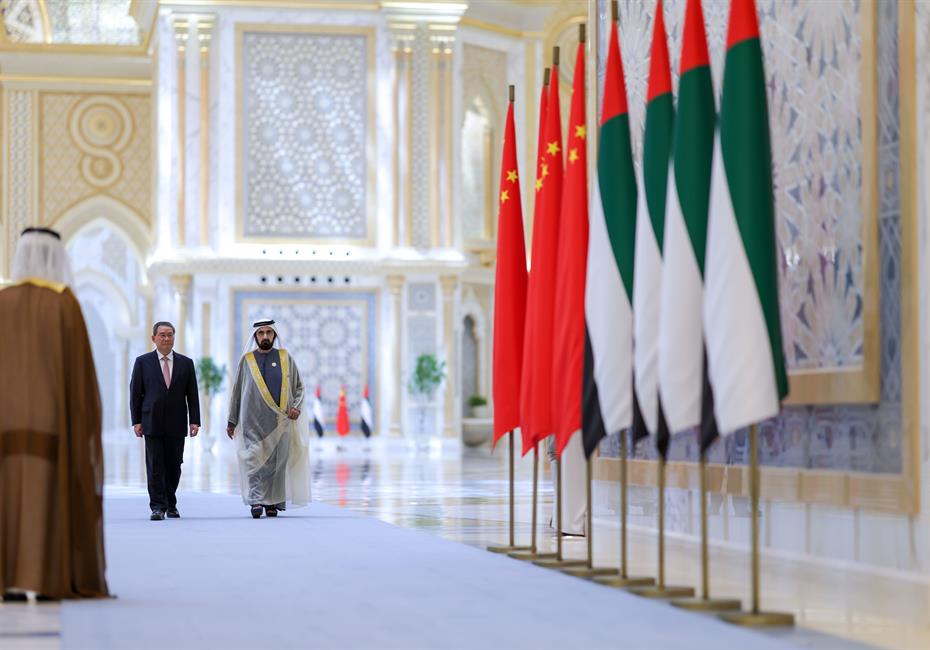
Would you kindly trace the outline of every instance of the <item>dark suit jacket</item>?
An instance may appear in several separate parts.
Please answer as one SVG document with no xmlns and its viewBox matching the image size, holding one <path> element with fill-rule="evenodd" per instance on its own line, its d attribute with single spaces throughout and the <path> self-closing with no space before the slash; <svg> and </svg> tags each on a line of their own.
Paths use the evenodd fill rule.
<svg viewBox="0 0 930 650">
<path fill-rule="evenodd" d="M 170 387 L 166 388 L 157 350 L 137 357 L 133 369 L 130 387 L 131 416 L 133 425 L 141 423 L 143 435 L 158 437 L 164 436 L 181 437 L 188 435 L 188 423 L 200 425 L 198 385 L 193 360 L 175 352 Z"/>
</svg>

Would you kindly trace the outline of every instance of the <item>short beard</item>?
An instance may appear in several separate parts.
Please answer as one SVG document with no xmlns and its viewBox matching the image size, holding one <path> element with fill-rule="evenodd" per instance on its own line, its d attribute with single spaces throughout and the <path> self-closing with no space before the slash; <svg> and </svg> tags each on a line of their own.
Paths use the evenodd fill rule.
<svg viewBox="0 0 930 650">
<path fill-rule="evenodd" d="M 266 351 L 270 350 L 273 346 L 273 340 L 266 339 L 258 342 L 258 346 L 261 350 Z"/>
</svg>

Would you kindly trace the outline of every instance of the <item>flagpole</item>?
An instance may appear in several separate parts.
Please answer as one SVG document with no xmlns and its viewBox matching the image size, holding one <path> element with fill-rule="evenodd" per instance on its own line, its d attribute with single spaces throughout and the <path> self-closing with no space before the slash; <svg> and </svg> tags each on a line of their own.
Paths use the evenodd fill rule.
<svg viewBox="0 0 930 650">
<path fill-rule="evenodd" d="M 760 608 L 759 509 L 760 485 L 758 454 L 758 426 L 755 422 L 750 429 L 750 468 L 751 530 L 751 571 L 752 607 L 750 612 L 727 612 L 719 614 L 720 618 L 724 621 L 743 626 L 761 627 L 788 626 L 794 626 L 794 617 L 791 613 L 771 612 L 763 612 Z"/>
<path fill-rule="evenodd" d="M 627 494 L 628 481 L 627 474 L 627 431 L 620 431 L 620 438 L 620 568 L 616 576 L 604 576 L 595 578 L 595 581 L 606 586 L 610 586 L 619 588 L 642 587 L 653 585 L 655 581 L 652 577 L 640 576 L 631 577 L 628 573 L 627 522 L 628 503 Z"/>
<path fill-rule="evenodd" d="M 690 597 L 694 595 L 694 589 L 686 586 L 670 586 L 665 583 L 665 532 L 664 523 L 665 507 L 666 459 L 660 454 L 658 462 L 658 562 L 657 580 L 655 586 L 640 587 L 631 589 L 630 592 L 643 597 L 661 599 Z"/>
<path fill-rule="evenodd" d="M 538 488 L 539 464 L 539 456 L 538 451 L 539 445 L 538 441 L 534 446 L 533 454 L 534 458 L 533 463 L 533 481 L 532 504 L 532 520 L 531 543 L 529 551 L 515 551 L 508 553 L 509 557 L 520 560 L 556 559 L 557 554 L 552 552 L 540 553 L 537 546 Z"/>
<path fill-rule="evenodd" d="M 554 462 L 555 466 L 556 500 L 556 515 L 557 537 L 556 554 L 555 558 L 534 560 L 534 564 L 545 568 L 560 569 L 571 567 L 580 567 L 586 564 L 586 560 L 568 560 L 563 558 L 563 523 L 562 519 L 563 503 L 563 497 L 561 463 L 561 458 L 557 457 Z"/>
<path fill-rule="evenodd" d="M 598 568 L 593 565 L 593 500 L 592 496 L 593 488 L 593 454 L 587 460 L 587 489 L 586 493 L 587 501 L 587 513 L 586 520 L 587 532 L 587 557 L 586 566 L 579 568 L 566 568 L 563 573 L 577 577 L 590 578 L 597 576 L 615 576 L 619 573 L 616 568 L 604 567 Z"/>
<path fill-rule="evenodd" d="M 706 453 L 702 448 L 699 460 L 701 535 L 701 597 L 676 600 L 671 603 L 678 607 L 694 611 L 725 611 L 741 609 L 741 602 L 737 599 L 715 599 L 710 597 L 709 580 L 708 512 L 707 506 Z"/>
<path fill-rule="evenodd" d="M 515 431 L 511 430 L 508 435 L 509 441 L 509 545 L 488 546 L 486 550 L 496 553 L 508 553 L 514 551 L 530 550 L 531 546 L 519 546 L 515 545 L 515 469 L 515 458 L 514 443 Z"/>
</svg>

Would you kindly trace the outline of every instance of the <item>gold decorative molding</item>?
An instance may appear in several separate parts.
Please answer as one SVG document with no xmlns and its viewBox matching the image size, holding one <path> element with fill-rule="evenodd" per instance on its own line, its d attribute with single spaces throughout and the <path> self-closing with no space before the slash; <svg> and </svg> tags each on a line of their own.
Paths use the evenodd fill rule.
<svg viewBox="0 0 930 650">
<path fill-rule="evenodd" d="M 214 23 L 213 18 L 209 17 L 198 20 L 197 27 L 197 36 L 199 45 L 200 65 L 199 108 L 200 123 L 199 127 L 200 163 L 200 243 L 204 246 L 209 245 L 209 186 L 210 170 L 209 147 L 210 123 L 209 119 L 210 97 L 210 47 Z"/>
<path fill-rule="evenodd" d="M 186 19 L 177 19 L 174 24 L 174 32 L 177 50 L 176 58 L 177 70 L 177 141 L 178 145 L 177 174 L 177 241 L 180 246 L 184 246 L 186 242 L 186 98 L 187 91 L 186 86 L 187 69 L 186 64 L 190 22 Z"/>
<path fill-rule="evenodd" d="M 898 5 L 899 117 L 900 121 L 899 152 L 901 212 L 901 325 L 902 456 L 903 464 L 903 478 L 906 484 L 906 511 L 915 513 L 920 511 L 920 466 L 922 455 L 920 444 L 920 348 L 921 342 L 919 308 L 920 300 L 918 198 L 919 185 L 917 144 L 919 135 L 917 116 L 916 15 L 915 3 L 905 2 Z"/>
<path fill-rule="evenodd" d="M 0 83 L 17 84 L 55 84 L 101 86 L 117 86 L 147 88 L 151 88 L 153 84 L 151 79 L 144 78 L 122 77 L 69 76 L 59 75 L 6 74 L 0 74 Z"/>
<path fill-rule="evenodd" d="M 275 8 L 304 9 L 318 9 L 356 11 L 378 11 L 382 7 L 376 2 L 359 2 L 351 0 L 336 1 L 314 0 L 261 0 L 262 7 Z M 254 8 L 257 0 L 158 0 L 159 6 L 174 7 L 241 7 Z"/>
</svg>

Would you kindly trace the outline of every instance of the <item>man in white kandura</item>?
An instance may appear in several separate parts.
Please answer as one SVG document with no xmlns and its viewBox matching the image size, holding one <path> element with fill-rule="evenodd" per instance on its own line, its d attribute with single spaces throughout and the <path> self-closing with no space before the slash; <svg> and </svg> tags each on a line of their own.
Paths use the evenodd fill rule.
<svg viewBox="0 0 930 650">
<path fill-rule="evenodd" d="M 236 441 L 242 496 L 245 504 L 250 506 L 253 518 L 260 518 L 264 509 L 268 517 L 274 517 L 288 505 L 298 507 L 308 504 L 310 497 L 308 456 L 309 438 L 309 421 L 303 410 L 305 391 L 294 359 L 281 347 L 274 320 L 266 319 L 253 323 L 253 330 L 240 360 L 230 400 L 227 435 Z"/>
</svg>

